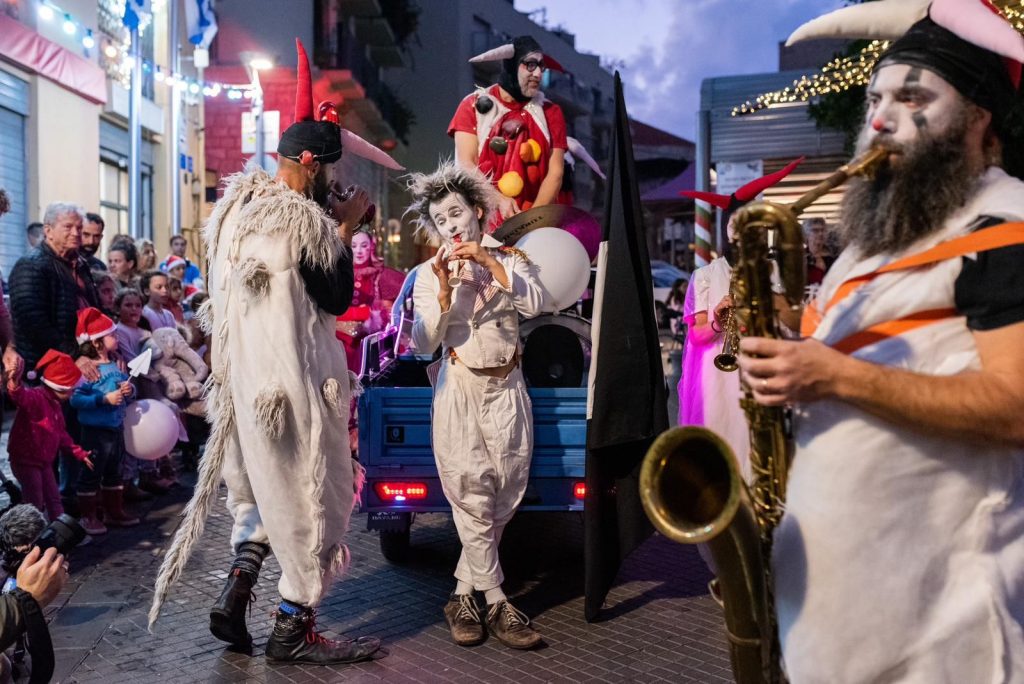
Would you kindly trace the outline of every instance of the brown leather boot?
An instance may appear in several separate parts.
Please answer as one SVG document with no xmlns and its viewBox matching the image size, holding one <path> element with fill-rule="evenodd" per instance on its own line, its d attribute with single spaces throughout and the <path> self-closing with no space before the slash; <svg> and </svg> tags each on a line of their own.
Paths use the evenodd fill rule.
<svg viewBox="0 0 1024 684">
<path fill-rule="evenodd" d="M 443 610 L 454 643 L 461 646 L 471 646 L 479 644 L 485 639 L 486 633 L 478 606 L 472 594 L 458 594 L 452 593 Z"/>
<path fill-rule="evenodd" d="M 123 498 L 124 490 L 123 486 L 118 486 L 114 487 L 106 487 L 102 488 L 103 505 L 105 513 L 105 524 L 115 527 L 131 527 L 139 524 L 139 518 L 131 515 L 125 511 Z"/>
<path fill-rule="evenodd" d="M 94 536 L 106 534 L 108 530 L 98 518 L 98 498 L 96 492 L 86 493 L 79 492 L 77 498 L 79 513 L 79 523 L 89 536 Z"/>
</svg>

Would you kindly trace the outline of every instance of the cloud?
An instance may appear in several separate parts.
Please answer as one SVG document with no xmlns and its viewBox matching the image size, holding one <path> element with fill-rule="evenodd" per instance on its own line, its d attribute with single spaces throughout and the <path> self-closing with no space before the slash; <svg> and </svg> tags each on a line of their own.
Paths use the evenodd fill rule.
<svg viewBox="0 0 1024 684">
<path fill-rule="evenodd" d="M 632 1 L 598 0 L 587 3 L 587 12 L 579 12 L 581 3 L 574 0 L 546 0 L 549 24 L 562 24 L 577 35 L 577 47 L 624 63 L 621 73 L 626 87 L 626 97 L 631 116 L 690 139 L 694 139 L 702 79 L 710 77 L 775 71 L 778 67 L 778 44 L 803 22 L 841 5 L 840 0 L 641 0 Z"/>
</svg>

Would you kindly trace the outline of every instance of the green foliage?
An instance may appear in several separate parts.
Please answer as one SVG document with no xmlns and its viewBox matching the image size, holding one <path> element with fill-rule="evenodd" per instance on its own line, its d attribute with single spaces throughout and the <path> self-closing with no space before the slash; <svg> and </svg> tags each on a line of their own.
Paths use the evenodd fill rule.
<svg viewBox="0 0 1024 684">
<path fill-rule="evenodd" d="M 854 150 L 856 139 L 863 121 L 866 90 L 866 86 L 855 86 L 848 89 L 824 95 L 808 105 L 808 115 L 816 124 L 819 129 L 828 129 L 842 132 L 845 137 L 845 151 L 850 154 Z M 834 57 L 848 57 L 858 55 L 869 41 L 853 41 L 840 53 Z M 848 0 L 848 4 L 859 4 L 860 2 L 873 0 Z"/>
<path fill-rule="evenodd" d="M 419 24 L 419 16 L 422 10 L 413 0 L 380 0 L 382 14 L 394 33 L 398 47 L 404 49 L 409 38 L 416 34 Z"/>
</svg>

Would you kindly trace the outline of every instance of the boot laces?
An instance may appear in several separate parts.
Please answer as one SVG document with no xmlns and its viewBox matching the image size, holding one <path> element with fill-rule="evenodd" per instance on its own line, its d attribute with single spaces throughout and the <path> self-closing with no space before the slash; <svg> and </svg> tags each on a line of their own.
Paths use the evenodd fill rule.
<svg viewBox="0 0 1024 684">
<path fill-rule="evenodd" d="M 477 623 L 481 623 L 478 607 L 470 594 L 458 595 L 459 610 L 456 615 L 456 620 L 460 621 L 465 620 L 471 621 Z"/>
<path fill-rule="evenodd" d="M 315 631 L 316 613 L 312 612 L 307 619 L 307 630 L 305 636 L 306 643 L 312 645 L 321 645 L 329 647 L 334 647 L 340 642 L 326 637 L 321 632 Z"/>
<path fill-rule="evenodd" d="M 496 606 L 495 611 L 500 610 L 501 616 L 508 628 L 512 628 L 518 626 L 529 626 L 530 620 L 526 614 L 516 608 L 509 601 L 503 601 Z"/>
</svg>

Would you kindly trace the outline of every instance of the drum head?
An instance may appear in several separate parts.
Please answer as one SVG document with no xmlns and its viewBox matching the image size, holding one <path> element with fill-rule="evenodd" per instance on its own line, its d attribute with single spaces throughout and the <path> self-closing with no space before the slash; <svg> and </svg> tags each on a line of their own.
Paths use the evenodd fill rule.
<svg viewBox="0 0 1024 684">
<path fill-rule="evenodd" d="M 533 329 L 529 334 L 524 345 L 523 358 L 523 373 L 528 386 L 545 388 L 562 387 L 580 387 L 583 381 L 586 361 L 583 346 L 580 339 L 575 332 L 561 325 L 547 324 Z"/>
</svg>

